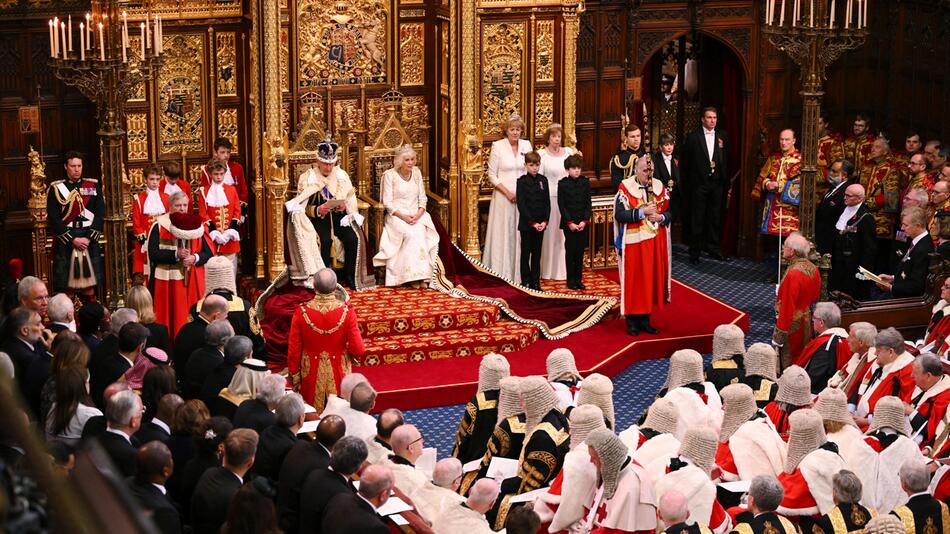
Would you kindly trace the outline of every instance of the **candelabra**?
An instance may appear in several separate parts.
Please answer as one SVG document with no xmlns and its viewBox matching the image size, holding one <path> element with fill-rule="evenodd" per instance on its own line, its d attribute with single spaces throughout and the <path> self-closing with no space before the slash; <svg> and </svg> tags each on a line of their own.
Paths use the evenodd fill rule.
<svg viewBox="0 0 950 534">
<path fill-rule="evenodd" d="M 818 119 L 824 94 L 825 70 L 845 52 L 863 45 L 867 35 L 867 17 L 869 0 L 841 0 L 840 4 L 833 0 L 765 0 L 765 23 L 763 31 L 773 46 L 786 52 L 801 70 L 803 105 L 802 139 L 801 150 L 802 157 L 801 174 L 800 230 L 805 237 L 813 242 L 815 223 L 815 191 L 818 169 L 817 165 L 818 143 Z"/>
<path fill-rule="evenodd" d="M 74 26 L 71 15 L 65 21 L 58 18 L 49 21 L 51 57 L 50 64 L 57 78 L 78 90 L 96 104 L 102 169 L 102 188 L 105 205 L 104 235 L 107 282 L 106 302 L 113 308 L 122 306 L 128 285 L 126 217 L 124 210 L 123 165 L 124 159 L 122 138 L 126 135 L 123 125 L 126 101 L 137 92 L 138 87 L 156 74 L 162 63 L 163 32 L 161 19 L 147 15 L 139 24 L 140 46 L 130 47 L 127 12 L 120 10 L 120 0 L 92 0 L 92 9 L 78 25 L 78 47 L 73 34 Z"/>
</svg>

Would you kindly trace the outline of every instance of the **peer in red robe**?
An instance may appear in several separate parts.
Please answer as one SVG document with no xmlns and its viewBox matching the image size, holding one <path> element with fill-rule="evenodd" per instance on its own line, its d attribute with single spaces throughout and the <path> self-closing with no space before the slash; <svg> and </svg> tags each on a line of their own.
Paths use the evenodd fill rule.
<svg viewBox="0 0 950 534">
<path fill-rule="evenodd" d="M 925 346 L 933 344 L 932 350 L 928 351 L 943 357 L 947 352 L 950 347 L 950 316 L 950 309 L 946 309 L 950 302 L 942 297 L 939 302 L 935 304 L 932 312 L 932 316 L 925 335 Z M 946 293 L 950 298 L 950 280 L 945 280 L 941 289 L 941 297 Z"/>
<path fill-rule="evenodd" d="M 908 420 L 911 426 L 912 439 L 922 448 L 932 446 L 937 438 L 943 434 L 946 429 L 945 418 L 950 400 L 950 376 L 944 375 L 940 360 L 934 359 L 935 365 L 940 367 L 939 374 L 933 375 L 919 368 L 920 364 L 915 364 L 914 377 L 917 385 L 911 395 L 910 406 L 913 410 L 908 416 Z"/>
<path fill-rule="evenodd" d="M 133 251 L 133 273 L 141 274 L 148 276 L 145 266 L 145 262 L 147 254 L 146 243 L 148 236 L 156 217 L 168 212 L 168 196 L 160 189 L 161 175 L 157 166 L 149 166 L 143 171 L 146 188 L 133 197 L 132 216 L 132 225 L 133 235 L 136 241 Z"/>
<path fill-rule="evenodd" d="M 361 357 L 365 350 L 363 341 L 358 329 L 355 309 L 347 302 L 344 291 L 337 285 L 337 290 L 330 293 L 318 293 L 308 302 L 297 305 L 291 323 L 288 342 L 287 369 L 294 389 L 299 392 L 307 403 L 315 407 L 318 413 L 322 412 L 329 394 L 338 394 L 342 378 L 350 372 L 353 358 Z"/>
<path fill-rule="evenodd" d="M 912 394 L 916 385 L 913 378 L 913 366 L 914 356 L 906 351 L 895 357 L 891 357 L 892 350 L 877 346 L 876 353 L 877 358 L 866 370 L 853 396 L 849 399 L 849 403 L 855 406 L 856 421 L 861 429 L 865 430 L 867 425 L 866 421 L 867 415 L 873 413 L 876 404 L 879 399 L 886 396 L 896 396 L 906 403 L 910 402 Z"/>
<path fill-rule="evenodd" d="M 189 308 L 204 296 L 204 265 L 214 254 L 214 248 L 200 216 L 187 214 L 188 202 L 184 195 L 177 193 L 170 198 L 171 213 L 157 217 L 149 233 L 147 251 L 151 274 L 147 283 L 153 297 L 156 322 L 166 325 L 172 338 L 187 321 Z"/>
<path fill-rule="evenodd" d="M 849 333 L 840 327 L 827 328 L 807 344 L 797 358 L 793 360 L 793 364 L 804 368 L 811 379 L 811 392 L 816 395 L 826 387 L 830 378 L 839 370 L 847 365 L 852 354 L 848 342 Z"/>
<path fill-rule="evenodd" d="M 619 264 L 621 287 L 621 312 L 626 318 L 628 335 L 637 335 L 642 331 L 653 334 L 658 333 L 650 323 L 650 314 L 670 302 L 671 284 L 670 237 L 667 229 L 672 220 L 669 194 L 661 181 L 653 178 L 653 163 L 647 155 L 638 159 L 636 175 L 623 181 L 615 198 L 614 220 L 615 224 L 616 245 L 620 258 Z"/>
<path fill-rule="evenodd" d="M 805 258 L 808 246 L 804 238 L 795 231 L 786 240 L 783 247 L 783 257 L 788 258 L 790 262 L 783 276 L 776 299 L 775 308 L 777 316 L 772 338 L 773 345 L 779 347 L 780 360 L 782 371 L 799 359 L 803 349 L 812 336 L 811 307 L 819 298 L 821 287 L 821 278 L 817 267 Z"/>
</svg>

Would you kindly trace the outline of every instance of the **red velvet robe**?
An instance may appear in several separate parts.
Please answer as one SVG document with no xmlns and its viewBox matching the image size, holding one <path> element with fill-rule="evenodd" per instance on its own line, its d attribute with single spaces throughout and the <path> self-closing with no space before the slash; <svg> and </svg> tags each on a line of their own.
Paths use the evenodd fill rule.
<svg viewBox="0 0 950 534">
<path fill-rule="evenodd" d="M 166 325 L 172 338 L 187 321 L 189 308 L 204 296 L 205 283 L 203 266 L 214 253 L 214 246 L 209 237 L 206 228 L 198 222 L 198 227 L 190 230 L 181 230 L 172 226 L 169 215 L 158 216 L 149 235 L 148 251 L 151 274 L 149 278 L 149 288 L 152 292 L 156 322 Z M 170 250 L 158 250 L 159 246 L 175 246 L 184 244 L 195 254 L 199 255 L 199 259 L 192 268 L 184 269 L 181 264 L 162 261 L 160 257 L 152 258 L 153 253 L 167 254 Z M 190 237 L 196 233 L 198 237 L 181 239 L 182 236 Z M 159 243 L 151 243 L 156 237 Z"/>
<path fill-rule="evenodd" d="M 862 417 L 873 413 L 877 401 L 882 397 L 891 395 L 899 397 L 904 403 L 909 403 L 913 392 L 916 386 L 912 374 L 912 368 L 913 356 L 906 352 L 899 356 L 895 361 L 888 365 L 888 369 L 883 372 L 881 377 L 873 384 L 869 384 L 874 372 L 881 366 L 877 360 L 867 368 L 859 384 L 857 394 L 856 413 Z"/>
<path fill-rule="evenodd" d="M 908 417 L 915 432 L 926 422 L 926 429 L 919 434 L 927 437 L 919 444 L 922 448 L 933 444 L 935 439 L 943 433 L 945 429 L 944 419 L 950 402 L 950 377 L 945 375 L 935 384 L 925 392 L 916 387 L 911 395 L 910 405 L 916 410 Z"/>
<path fill-rule="evenodd" d="M 790 412 L 783 410 L 776 401 L 771 401 L 763 410 L 768 416 L 774 427 L 783 440 L 787 442 L 789 438 L 790 422 L 790 415 L 800 409 L 807 408 L 807 406 L 797 407 Z"/>
<path fill-rule="evenodd" d="M 806 259 L 799 258 L 792 260 L 783 277 L 775 303 L 777 317 L 773 339 L 781 345 L 782 356 L 781 361 L 792 362 L 798 360 L 803 349 L 812 336 L 811 306 L 820 296 L 821 278 L 817 267 Z"/>
<path fill-rule="evenodd" d="M 836 328 L 833 332 L 826 331 L 815 338 L 807 344 L 799 355 L 797 359 L 793 359 L 793 364 L 805 368 L 813 356 L 815 352 L 829 342 L 832 338 L 836 336 L 840 338 L 836 347 L 836 369 L 841 369 L 847 364 L 852 354 L 849 346 L 847 342 L 847 335 L 842 336 L 841 329 Z"/>
<path fill-rule="evenodd" d="M 293 386 L 303 397 L 305 402 L 314 406 L 318 413 L 322 412 L 328 395 L 338 393 L 341 380 L 351 369 L 351 358 L 361 357 L 365 352 L 364 344 L 358 329 L 356 312 L 349 304 L 339 300 L 335 294 L 325 295 L 317 294 L 311 301 L 297 305 L 291 324 L 288 343 L 287 368 Z"/>
<path fill-rule="evenodd" d="M 671 283 L 669 236 L 667 226 L 658 223 L 656 229 L 652 229 L 645 220 L 635 222 L 621 225 L 616 222 L 618 238 L 622 251 L 620 262 L 621 297 L 621 313 L 625 315 L 634 314 L 649 314 L 661 308 L 670 301 Z M 615 204 L 622 204 L 632 211 L 648 204 L 643 190 L 638 187 L 639 183 L 634 179 L 628 179 L 620 184 Z M 669 195 L 662 183 L 656 179 L 652 179 L 649 200 L 656 203 L 657 212 L 663 214 L 669 210 Z"/>
<path fill-rule="evenodd" d="M 950 310 L 947 310 L 945 301 L 941 301 L 935 306 L 936 310 L 933 314 L 928 327 L 924 345 L 934 343 L 934 347 L 932 352 L 942 357 L 950 347 L 948 340 L 950 337 Z"/>
<path fill-rule="evenodd" d="M 143 213 L 145 203 L 148 195 L 148 191 L 141 191 L 134 197 L 132 215 L 132 228 L 133 234 L 137 241 L 134 245 L 133 254 L 133 273 L 145 273 L 144 267 L 147 255 L 143 248 L 148 236 L 148 233 L 154 223 L 156 218 L 159 214 L 147 215 Z M 159 190 L 159 194 L 162 202 L 165 208 L 165 213 L 169 212 L 169 205 L 168 196 L 162 192 L 162 188 L 160 183 Z"/>
<path fill-rule="evenodd" d="M 224 184 L 223 188 L 228 201 L 228 205 L 217 207 L 211 207 L 207 205 L 206 198 L 210 185 L 201 186 L 198 202 L 198 213 L 209 226 L 209 231 L 213 229 L 223 233 L 230 228 L 239 230 L 239 223 L 241 216 L 241 210 L 236 189 L 232 186 Z M 240 252 L 240 241 L 231 240 L 226 243 L 217 245 L 217 253 L 222 254 L 232 254 Z"/>
</svg>

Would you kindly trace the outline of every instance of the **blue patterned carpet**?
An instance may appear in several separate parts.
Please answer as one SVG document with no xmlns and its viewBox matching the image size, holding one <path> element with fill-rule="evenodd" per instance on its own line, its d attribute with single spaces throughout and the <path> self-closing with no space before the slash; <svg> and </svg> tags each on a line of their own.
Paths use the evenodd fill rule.
<svg viewBox="0 0 950 534">
<path fill-rule="evenodd" d="M 673 256 L 673 277 L 748 313 L 750 317 L 750 328 L 746 338 L 747 346 L 754 342 L 769 340 L 774 322 L 774 304 L 775 286 L 766 282 L 770 272 L 765 265 L 747 260 L 734 260 L 730 262 L 718 262 L 704 258 L 698 266 L 689 265 L 686 248 L 676 244 Z M 663 359 L 637 362 L 613 378 L 614 386 L 614 401 L 618 429 L 624 429 L 637 420 L 655 396 L 665 379 L 669 361 Z M 440 458 L 450 454 L 454 441 L 454 435 L 463 410 L 462 405 L 406 411 L 406 420 L 419 427 L 424 437 L 426 447 L 437 447 Z"/>
</svg>

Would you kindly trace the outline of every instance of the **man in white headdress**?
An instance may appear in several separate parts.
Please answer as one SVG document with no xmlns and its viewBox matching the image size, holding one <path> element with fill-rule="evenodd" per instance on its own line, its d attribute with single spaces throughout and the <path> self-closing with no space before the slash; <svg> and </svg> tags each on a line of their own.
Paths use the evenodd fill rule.
<svg viewBox="0 0 950 534">
<path fill-rule="evenodd" d="M 581 384 L 581 389 L 577 396 L 577 406 L 589 404 L 596 405 L 602 412 L 607 428 L 613 430 L 615 422 L 613 399 L 613 382 L 607 377 L 598 373 L 594 373 L 585 378 Z"/>
<path fill-rule="evenodd" d="M 905 413 L 905 405 L 899 398 L 892 396 L 884 396 L 877 401 L 869 430 L 864 441 L 857 444 L 853 456 L 858 475 L 864 487 L 864 504 L 884 514 L 907 501 L 907 496 L 901 489 L 899 471 L 906 462 L 915 462 L 924 463 L 925 459 L 916 444 L 907 437 L 910 432 Z"/>
<path fill-rule="evenodd" d="M 597 469 L 600 483 L 585 519 L 584 532 L 623 533 L 653 533 L 657 527 L 656 506 L 656 499 L 650 477 L 641 466 L 629 458 L 626 446 L 614 433 L 606 429 L 599 429 L 588 435 L 587 440 L 591 461 Z"/>
<path fill-rule="evenodd" d="M 655 462 L 647 467 L 647 472 L 654 478 L 656 495 L 661 498 L 666 492 L 674 489 L 685 495 L 689 503 L 690 514 L 695 520 L 708 525 L 714 533 L 723 534 L 729 531 L 732 525 L 730 517 L 718 501 L 716 487 L 711 478 L 717 446 L 717 433 L 707 426 L 694 426 L 687 431 L 677 456 L 664 465 Z"/>
<path fill-rule="evenodd" d="M 713 384 L 703 381 L 703 366 L 701 354 L 691 349 L 685 349 L 674 352 L 670 359 L 665 398 L 671 401 L 677 408 L 679 415 L 679 421 L 676 436 L 681 441 L 689 427 L 706 425 L 718 432 L 722 421 L 722 408 L 721 399 Z"/>
<path fill-rule="evenodd" d="M 745 375 L 739 380 L 751 388 L 758 408 L 764 409 L 776 397 L 778 388 L 776 368 L 778 358 L 777 353 L 771 345 L 764 343 L 754 343 L 747 350 L 744 357 Z"/>
<path fill-rule="evenodd" d="M 680 441 L 675 437 L 678 427 L 678 411 L 676 407 L 670 400 L 661 398 L 656 400 L 648 409 L 645 420 L 640 426 L 634 425 L 620 433 L 620 438 L 628 448 L 632 458 L 642 466 L 649 465 L 661 457 L 666 461 L 675 456 L 680 446 Z"/>
<path fill-rule="evenodd" d="M 477 392 L 466 405 L 465 410 L 457 431 L 455 445 L 451 456 L 459 459 L 463 464 L 482 457 L 485 453 L 488 441 L 497 422 L 497 409 L 499 393 L 499 381 L 510 375 L 510 366 L 508 360 L 496 353 L 489 353 L 482 358 L 479 368 L 479 379 Z"/>
<path fill-rule="evenodd" d="M 547 378 L 558 397 L 558 408 L 565 412 L 569 407 L 575 405 L 575 398 L 580 388 L 581 376 L 576 366 L 574 355 L 568 348 L 556 348 L 548 355 L 546 362 Z"/>
<path fill-rule="evenodd" d="M 746 350 L 744 344 L 744 333 L 741 328 L 734 324 L 724 324 L 716 327 L 713 334 L 712 361 L 705 371 L 706 379 L 714 385 L 719 392 L 729 384 L 737 383 L 744 374 L 744 367 L 743 356 Z"/>
<path fill-rule="evenodd" d="M 720 468 L 722 479 L 726 481 L 749 480 L 762 474 L 777 476 L 783 469 L 787 452 L 786 444 L 778 434 L 764 411 L 757 408 L 752 390 L 746 384 L 732 384 L 723 389 L 721 393 L 724 405 L 724 414 L 716 457 L 716 464 Z"/>
<path fill-rule="evenodd" d="M 542 522 L 549 524 L 548 531 L 555 532 L 567 530 L 584 519 L 586 506 L 592 501 L 597 484 L 597 471 L 591 462 L 586 440 L 588 435 L 595 430 L 605 428 L 603 412 L 595 405 L 587 404 L 576 407 L 570 414 L 571 451 L 565 456 L 564 467 L 555 479 L 548 491 L 540 496 L 534 507 Z"/>
<path fill-rule="evenodd" d="M 439 533 L 490 534 L 493 532 L 484 514 L 492 508 L 499 494 L 499 486 L 497 482 L 491 479 L 481 479 L 473 486 L 467 499 L 463 502 L 458 502 L 447 505 L 432 522 L 433 531 Z"/>
<path fill-rule="evenodd" d="M 809 408 L 796 411 L 790 418 L 790 432 L 788 446 L 788 454 L 784 470 L 777 478 L 784 488 L 784 497 L 778 509 L 779 513 L 798 521 L 802 530 L 810 532 L 814 520 L 827 513 L 835 506 L 832 489 L 834 475 L 848 467 L 837 451 L 837 446 L 832 442 L 828 441 L 824 433 L 822 418 L 815 410 Z"/>
</svg>

